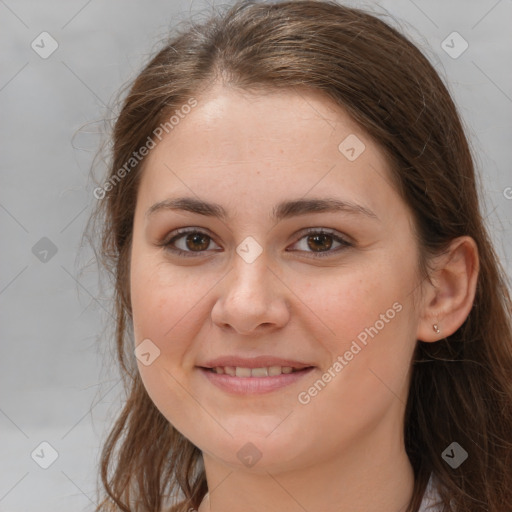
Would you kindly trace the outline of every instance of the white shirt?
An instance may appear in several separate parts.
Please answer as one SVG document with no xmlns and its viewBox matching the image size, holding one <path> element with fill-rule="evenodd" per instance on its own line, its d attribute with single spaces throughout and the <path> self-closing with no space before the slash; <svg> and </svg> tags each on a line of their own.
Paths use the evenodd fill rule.
<svg viewBox="0 0 512 512">
<path fill-rule="evenodd" d="M 435 502 L 440 499 L 439 494 L 434 486 L 433 475 L 431 475 L 421 503 L 420 508 L 418 512 L 441 512 L 441 508 L 438 506 L 434 506 Z M 202 507 L 203 503 L 209 499 L 209 493 L 207 492 L 200 506 L 199 507 L 199 511 Z"/>
<path fill-rule="evenodd" d="M 434 505 L 441 499 L 434 485 L 433 475 L 431 475 L 422 501 L 420 507 L 419 512 L 441 512 L 440 506 Z"/>
</svg>

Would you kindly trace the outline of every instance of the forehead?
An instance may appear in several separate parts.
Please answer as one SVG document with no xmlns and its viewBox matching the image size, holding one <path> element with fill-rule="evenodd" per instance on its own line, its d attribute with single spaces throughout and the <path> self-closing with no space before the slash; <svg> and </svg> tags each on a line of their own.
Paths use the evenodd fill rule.
<svg viewBox="0 0 512 512">
<path fill-rule="evenodd" d="M 358 133 L 365 138 L 360 128 L 347 114 L 330 99 L 316 91 L 295 89 L 259 93 L 216 87 L 198 100 L 198 106 L 173 129 L 166 141 L 172 145 L 172 134 L 181 140 L 192 135 L 198 137 L 195 154 L 208 153 L 209 157 L 215 156 L 228 162 L 237 158 L 254 154 L 265 157 L 282 157 L 297 159 L 297 149 L 301 149 L 301 156 L 325 156 L 325 148 L 337 150 L 336 142 L 340 134 Z"/>
<path fill-rule="evenodd" d="M 257 94 L 217 87 L 197 100 L 198 104 L 169 131 L 146 158 L 138 199 L 156 202 L 171 196 L 192 194 L 227 204 L 244 201 L 255 210 L 263 207 L 263 203 L 276 204 L 286 196 L 301 197 L 309 193 L 316 196 L 338 191 L 346 199 L 363 203 L 372 210 L 390 209 L 390 201 L 398 202 L 399 198 L 392 186 L 387 161 L 377 146 L 350 116 L 331 100 L 318 92 L 306 90 L 291 90 Z"/>
</svg>

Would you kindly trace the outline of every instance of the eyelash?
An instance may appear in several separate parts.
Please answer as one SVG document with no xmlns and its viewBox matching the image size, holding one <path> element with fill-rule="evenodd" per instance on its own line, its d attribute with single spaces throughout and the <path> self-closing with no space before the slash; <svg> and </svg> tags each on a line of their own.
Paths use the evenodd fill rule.
<svg viewBox="0 0 512 512">
<path fill-rule="evenodd" d="M 355 245 L 351 242 L 329 230 L 318 228 L 308 228 L 297 241 L 295 244 L 304 238 L 314 235 L 327 235 L 333 238 L 335 242 L 341 243 L 341 246 L 333 250 L 329 250 L 317 252 L 311 251 L 304 251 L 313 254 L 315 258 L 327 257 L 340 252 L 346 249 L 354 246 Z M 174 243 L 185 235 L 192 234 L 199 234 L 204 235 L 213 241 L 213 239 L 207 232 L 194 228 L 186 228 L 184 229 L 177 229 L 173 234 L 172 238 L 166 240 L 159 244 L 158 245 L 165 248 L 168 251 L 178 256 L 191 257 L 200 257 L 205 251 L 184 251 L 171 246 Z"/>
</svg>

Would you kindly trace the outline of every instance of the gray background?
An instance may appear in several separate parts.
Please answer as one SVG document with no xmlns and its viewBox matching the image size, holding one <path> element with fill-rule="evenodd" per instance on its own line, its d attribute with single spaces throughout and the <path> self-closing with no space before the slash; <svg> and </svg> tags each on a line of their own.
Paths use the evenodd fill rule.
<svg viewBox="0 0 512 512">
<path fill-rule="evenodd" d="M 88 174 L 101 137 L 102 120 L 110 115 L 108 108 L 120 87 L 136 73 L 171 26 L 198 11 L 208 12 L 207 3 L 174 0 L 146 2 L 131 0 L 92 0 L 44 1 L 0 0 L 0 128 L 2 141 L 0 207 L 2 242 L 0 284 L 1 330 L 0 391 L 0 512 L 40 511 L 45 512 L 93 511 L 96 497 L 95 485 L 100 444 L 122 400 L 121 385 L 114 366 L 108 359 L 108 336 L 102 331 L 108 319 L 108 294 L 98 288 L 98 277 L 93 265 L 81 270 L 92 253 L 86 249 L 79 251 L 80 239 L 94 200 Z M 463 0 L 453 1 L 397 0 L 376 2 L 346 2 L 380 12 L 388 11 L 394 24 L 416 41 L 447 81 L 467 126 L 484 184 L 486 218 L 509 277 L 512 271 L 510 263 L 512 203 L 512 72 L 511 38 L 512 0 Z M 451 58 L 440 45 L 455 30 L 470 44 L 459 58 Z M 30 47 L 33 40 L 40 43 L 42 31 L 50 33 L 60 46 L 45 60 Z M 46 470 L 38 464 L 51 462 L 51 451 L 40 443 L 49 442 L 59 456 Z M 448 42 L 457 50 L 461 41 Z"/>
</svg>

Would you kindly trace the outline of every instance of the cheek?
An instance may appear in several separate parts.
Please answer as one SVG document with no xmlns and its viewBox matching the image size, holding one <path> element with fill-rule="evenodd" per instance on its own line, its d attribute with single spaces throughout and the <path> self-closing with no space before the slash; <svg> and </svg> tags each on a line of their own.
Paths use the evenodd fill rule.
<svg viewBox="0 0 512 512">
<path fill-rule="evenodd" d="M 369 425 L 385 414 L 386 410 L 406 400 L 410 362 L 414 348 L 414 313 L 411 306 L 411 285 L 415 278 L 414 265 L 410 262 L 391 259 L 357 271 L 353 269 L 337 279 L 314 284 L 310 291 L 310 303 L 316 310 L 323 323 L 329 327 L 331 334 L 320 338 L 330 357 L 330 363 L 322 375 L 318 375 L 303 388 L 303 394 L 299 401 L 314 418 L 327 413 L 330 422 L 345 426 L 348 431 L 362 425 Z M 340 405 L 332 408 L 333 403 Z"/>
<path fill-rule="evenodd" d="M 375 261 L 359 268 L 353 268 L 340 272 L 336 275 L 327 275 L 323 278 L 316 278 L 314 283 L 310 283 L 303 293 L 311 307 L 329 330 L 334 344 L 354 339 L 368 327 L 372 326 L 376 323 L 379 331 L 384 331 L 392 324 L 401 323 L 401 317 L 407 316 L 403 314 L 398 315 L 396 310 L 406 307 L 410 300 L 411 285 L 414 281 L 414 269 L 404 261 L 402 265 L 390 262 Z"/>
<path fill-rule="evenodd" d="M 169 267 L 152 256 L 134 252 L 132 256 L 131 271 L 131 293 L 135 346 L 149 340 L 157 347 L 158 355 L 148 366 L 137 359 L 138 370 L 145 388 L 152 401 L 160 411 L 179 431 L 188 432 L 191 426 L 197 419 L 197 412 L 194 407 L 183 407 L 191 401 L 187 384 L 187 373 L 189 366 L 193 364 L 194 341 L 199 327 L 194 319 L 194 310 L 204 293 L 200 293 L 207 279 L 199 279 L 189 272 L 174 269 L 170 272 Z"/>
<path fill-rule="evenodd" d="M 149 338 L 159 345 L 160 350 L 165 353 L 178 353 L 186 344 L 187 339 L 181 335 L 177 336 L 178 332 L 182 333 L 189 326 L 193 326 L 193 312 L 195 307 L 208 288 L 207 284 L 208 280 L 206 276 L 201 277 L 185 270 L 175 269 L 171 273 L 165 263 L 152 261 L 155 258 L 145 257 L 132 259 L 131 278 L 131 294 L 135 340 L 138 344 L 142 339 Z"/>
<path fill-rule="evenodd" d="M 142 346 L 150 346 L 151 364 L 147 364 L 141 356 L 137 358 L 138 369 L 146 390 L 157 407 L 166 415 L 161 405 L 165 403 L 173 409 L 185 397 L 179 397 L 179 386 L 172 386 L 176 379 L 182 381 L 181 368 L 184 353 L 187 349 L 187 339 L 176 335 L 182 325 L 179 321 L 180 317 L 186 319 L 184 308 L 188 302 L 183 285 L 179 279 L 170 280 L 165 274 L 164 267 L 155 260 L 154 256 L 137 250 L 135 245 L 131 262 L 131 295 L 134 341 L 134 349 L 137 355 L 137 348 L 142 353 L 146 351 Z"/>
</svg>

